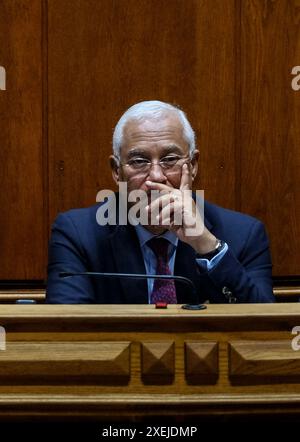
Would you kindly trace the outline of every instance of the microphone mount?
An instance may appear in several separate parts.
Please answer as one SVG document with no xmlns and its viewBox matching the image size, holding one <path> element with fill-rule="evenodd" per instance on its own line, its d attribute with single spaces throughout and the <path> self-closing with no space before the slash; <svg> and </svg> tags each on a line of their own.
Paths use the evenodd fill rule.
<svg viewBox="0 0 300 442">
<path fill-rule="evenodd" d="M 113 273 L 107 272 L 69 272 L 65 271 L 59 273 L 59 278 L 66 278 L 76 276 L 86 276 L 102 278 L 122 278 L 126 279 L 130 278 L 135 279 L 161 279 L 178 281 L 185 284 L 189 286 L 192 291 L 193 295 L 196 295 L 196 289 L 194 284 L 191 280 L 187 278 L 182 276 L 168 275 L 146 274 Z M 186 304 L 181 308 L 192 310 L 197 310 L 204 309 L 207 307 L 202 304 Z"/>
</svg>

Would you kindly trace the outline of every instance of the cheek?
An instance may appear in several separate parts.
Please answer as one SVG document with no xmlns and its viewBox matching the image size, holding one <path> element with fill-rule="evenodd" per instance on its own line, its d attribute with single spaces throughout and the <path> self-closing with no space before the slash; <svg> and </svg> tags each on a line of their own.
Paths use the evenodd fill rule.
<svg viewBox="0 0 300 442">
<path fill-rule="evenodd" d="M 179 174 L 169 176 L 166 184 L 171 187 L 179 189 L 181 180 L 181 175 Z"/>
<path fill-rule="evenodd" d="M 141 189 L 146 190 L 146 185 L 144 184 L 146 180 L 145 179 L 144 177 L 140 177 L 136 176 L 130 177 L 130 175 L 127 175 L 127 173 L 121 170 L 120 173 L 119 177 L 119 181 L 128 183 L 127 184 L 127 188 L 128 192 L 129 192 L 133 190 Z"/>
<path fill-rule="evenodd" d="M 147 191 L 147 186 L 145 185 L 145 181 L 146 181 L 144 177 L 140 178 L 136 177 L 127 180 L 128 192 L 135 190 L 141 189 L 142 190 Z"/>
</svg>

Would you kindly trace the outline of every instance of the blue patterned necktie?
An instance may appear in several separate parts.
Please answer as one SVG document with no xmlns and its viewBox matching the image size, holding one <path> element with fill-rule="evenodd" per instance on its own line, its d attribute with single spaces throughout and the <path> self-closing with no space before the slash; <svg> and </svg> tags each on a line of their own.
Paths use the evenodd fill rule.
<svg viewBox="0 0 300 442">
<path fill-rule="evenodd" d="M 153 289 L 151 295 L 151 303 L 154 304 L 158 302 L 164 302 L 168 304 L 177 304 L 176 291 L 174 280 L 162 279 L 154 279 Z M 147 244 L 152 250 L 156 256 L 157 260 L 156 274 L 167 275 L 171 275 L 171 273 L 168 262 L 168 251 L 169 241 L 163 238 L 158 238 L 154 237 L 148 241 Z"/>
</svg>

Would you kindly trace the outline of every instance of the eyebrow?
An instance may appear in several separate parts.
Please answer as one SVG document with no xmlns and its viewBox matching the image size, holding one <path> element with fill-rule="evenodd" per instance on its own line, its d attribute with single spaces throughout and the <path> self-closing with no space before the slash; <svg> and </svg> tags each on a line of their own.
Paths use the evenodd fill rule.
<svg viewBox="0 0 300 442">
<path fill-rule="evenodd" d="M 135 149 L 135 148 L 130 151 L 129 151 L 128 155 L 128 159 L 129 159 L 136 156 L 140 155 L 141 156 L 145 156 L 145 151 L 141 149 Z"/>
<path fill-rule="evenodd" d="M 166 146 L 165 150 L 165 154 L 170 153 L 174 153 L 183 154 L 182 149 L 178 146 L 175 144 L 171 144 L 173 145 Z"/>
<path fill-rule="evenodd" d="M 182 149 L 180 149 L 180 147 L 174 144 L 172 144 L 163 148 L 163 150 L 162 155 L 166 155 L 169 153 L 173 153 L 181 155 L 183 154 Z M 130 150 L 128 154 L 128 159 L 129 159 L 138 155 L 143 156 L 147 156 L 149 153 L 149 151 L 146 152 L 145 150 L 138 148 L 134 148 Z"/>
</svg>

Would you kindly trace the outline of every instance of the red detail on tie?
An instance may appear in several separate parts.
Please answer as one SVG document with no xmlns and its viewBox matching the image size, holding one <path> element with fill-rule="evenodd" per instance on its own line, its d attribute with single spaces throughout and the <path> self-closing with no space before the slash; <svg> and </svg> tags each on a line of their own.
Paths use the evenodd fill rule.
<svg viewBox="0 0 300 442">
<path fill-rule="evenodd" d="M 151 295 L 151 303 L 155 304 L 159 303 L 172 304 L 177 304 L 176 291 L 174 280 L 170 279 L 154 279 L 153 289 Z M 156 256 L 157 260 L 156 275 L 171 275 L 171 273 L 168 262 L 168 251 L 169 241 L 163 238 L 154 237 L 146 243 L 152 249 Z"/>
</svg>

